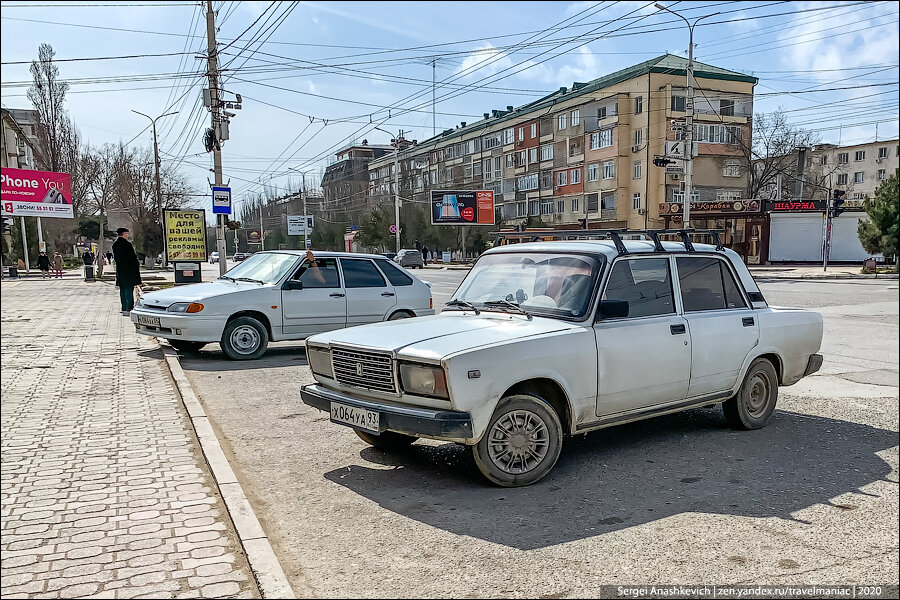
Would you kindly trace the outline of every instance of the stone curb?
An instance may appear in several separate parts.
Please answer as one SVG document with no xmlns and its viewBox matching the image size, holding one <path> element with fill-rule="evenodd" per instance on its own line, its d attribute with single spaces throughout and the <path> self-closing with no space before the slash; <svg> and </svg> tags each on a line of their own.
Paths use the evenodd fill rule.
<svg viewBox="0 0 900 600">
<path fill-rule="evenodd" d="M 257 582 L 262 598 L 293 599 L 297 597 L 294 593 L 270 542 L 232 469 L 207 416 L 180 364 L 175 350 L 168 346 L 159 344 L 165 355 L 165 360 L 191 421 L 210 470 L 219 488 L 220 493 Z"/>
</svg>

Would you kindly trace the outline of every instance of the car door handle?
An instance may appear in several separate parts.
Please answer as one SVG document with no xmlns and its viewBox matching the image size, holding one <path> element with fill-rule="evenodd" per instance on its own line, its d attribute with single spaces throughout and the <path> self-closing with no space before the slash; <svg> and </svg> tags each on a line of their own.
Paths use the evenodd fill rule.
<svg viewBox="0 0 900 600">
<path fill-rule="evenodd" d="M 753 317 L 746 317 L 742 318 L 742 323 L 744 327 L 751 327 L 755 325 L 755 322 Z"/>
<path fill-rule="evenodd" d="M 684 324 L 674 324 L 670 326 L 670 330 L 672 335 L 686 334 L 686 328 Z"/>
<path fill-rule="evenodd" d="M 381 293 L 381 296 L 386 297 L 391 297 L 395 296 L 395 294 L 391 292 L 385 292 Z"/>
<path fill-rule="evenodd" d="M 336 292 L 335 293 L 328 294 L 330 295 L 330 297 L 338 298 L 345 297 L 345 294 Z"/>
</svg>

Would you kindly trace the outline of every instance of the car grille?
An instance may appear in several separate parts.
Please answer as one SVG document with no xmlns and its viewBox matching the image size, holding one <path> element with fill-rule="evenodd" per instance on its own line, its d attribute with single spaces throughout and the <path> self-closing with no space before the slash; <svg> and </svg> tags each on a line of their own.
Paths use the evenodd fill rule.
<svg viewBox="0 0 900 600">
<path fill-rule="evenodd" d="M 347 350 L 332 348 L 332 360 L 335 377 L 338 382 L 347 385 L 386 392 L 396 393 L 392 357 L 388 354 L 367 351 Z"/>
</svg>

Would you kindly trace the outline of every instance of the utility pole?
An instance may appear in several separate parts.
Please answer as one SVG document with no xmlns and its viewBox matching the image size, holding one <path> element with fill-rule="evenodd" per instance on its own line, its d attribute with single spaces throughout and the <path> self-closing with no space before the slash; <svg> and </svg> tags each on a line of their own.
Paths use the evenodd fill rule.
<svg viewBox="0 0 900 600">
<path fill-rule="evenodd" d="M 432 59 L 432 100 L 433 132 L 433 136 L 436 136 L 436 104 L 435 99 L 436 71 L 436 59 Z M 877 140 L 877 134 L 876 136 L 876 142 Z"/>
<path fill-rule="evenodd" d="M 693 133 L 694 97 L 693 30 L 699 21 L 719 14 L 718 12 L 702 16 L 694 20 L 693 24 L 680 14 L 657 3 L 655 8 L 669 12 L 684 20 L 689 29 L 689 38 L 688 61 L 686 70 L 687 88 L 687 95 L 685 103 L 686 121 L 684 156 L 685 163 L 684 170 L 684 190 L 685 198 L 683 216 L 683 224 L 684 228 L 690 228 L 690 208 L 692 191 L 693 159 Z"/>
<path fill-rule="evenodd" d="M 163 232 L 163 239 L 165 239 L 165 228 L 163 206 L 161 190 L 160 167 L 160 162 L 158 146 L 156 123 L 157 119 L 176 114 L 177 112 L 170 112 L 159 116 L 154 119 L 148 115 L 132 109 L 132 112 L 146 117 L 151 121 L 152 127 L 154 150 L 155 180 L 156 196 L 159 222 Z M 162 268 L 167 270 L 167 257 L 166 252 L 163 252 L 163 257 Z"/>
<path fill-rule="evenodd" d="M 26 268 L 26 275 L 30 273 L 30 264 L 27 241 L 25 216 L 20 217 L 21 232 L 23 248 L 23 252 L 24 260 Z"/>
<path fill-rule="evenodd" d="M 397 138 L 394 141 L 395 149 L 394 172 L 394 192 L 395 234 L 396 238 L 395 243 L 395 251 L 399 254 L 401 241 L 400 238 L 401 233 L 400 220 L 400 208 L 401 202 L 399 188 L 399 157 L 401 142 L 404 132 L 403 130 L 399 130 Z M 387 131 L 378 127 L 374 128 L 385 133 L 391 134 Z"/>
<path fill-rule="evenodd" d="M 222 186 L 223 182 L 222 169 L 222 160 L 219 139 L 220 105 L 218 83 L 217 50 L 215 35 L 215 14 L 212 0 L 207 0 L 206 5 L 208 52 L 208 72 L 211 104 L 210 108 L 211 118 L 211 125 L 215 138 L 212 151 L 213 155 L 215 186 Z M 217 218 L 216 236 L 217 240 L 217 249 L 220 258 L 219 263 L 220 275 L 224 275 L 227 270 L 227 266 L 225 238 L 225 215 L 220 214 Z"/>
<path fill-rule="evenodd" d="M 306 189 L 305 172 L 301 174 L 303 179 L 302 184 L 302 193 L 301 191 L 303 205 L 304 223 L 304 249 L 308 249 L 310 246 L 308 239 L 309 232 L 308 228 L 307 196 Z"/>
</svg>

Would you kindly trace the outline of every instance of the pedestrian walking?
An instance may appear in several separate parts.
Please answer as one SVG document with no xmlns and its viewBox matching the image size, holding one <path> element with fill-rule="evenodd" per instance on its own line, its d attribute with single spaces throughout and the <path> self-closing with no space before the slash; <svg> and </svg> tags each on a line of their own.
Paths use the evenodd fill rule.
<svg viewBox="0 0 900 600">
<path fill-rule="evenodd" d="M 128 315 L 134 306 L 134 287 L 142 284 L 139 261 L 132 245 L 128 240 L 131 232 L 126 228 L 117 228 L 118 237 L 112 246 L 116 275 L 116 285 L 119 289 L 123 315 Z"/>
<path fill-rule="evenodd" d="M 108 250 L 106 254 L 107 264 L 111 265 L 113 260 L 113 254 L 112 252 Z"/>
<path fill-rule="evenodd" d="M 423 245 L 421 250 L 423 258 L 423 262 L 426 266 L 428 261 L 429 255 L 429 250 L 427 246 L 428 245 Z"/>
<path fill-rule="evenodd" d="M 86 249 L 82 257 L 83 258 L 83 262 L 85 266 L 92 266 L 94 263 L 94 257 L 93 253 L 91 253 L 89 249 Z"/>
<path fill-rule="evenodd" d="M 97 277 L 102 279 L 103 275 L 103 268 L 105 264 L 105 258 L 103 254 L 96 255 L 95 261 L 97 274 Z"/>
<path fill-rule="evenodd" d="M 38 267 L 41 272 L 41 278 L 50 278 L 50 260 L 45 251 L 41 251 L 38 260 Z"/>
<path fill-rule="evenodd" d="M 62 278 L 63 263 L 63 259 L 60 253 L 58 251 L 54 253 L 52 261 L 52 266 L 54 274 L 57 278 Z"/>
</svg>

